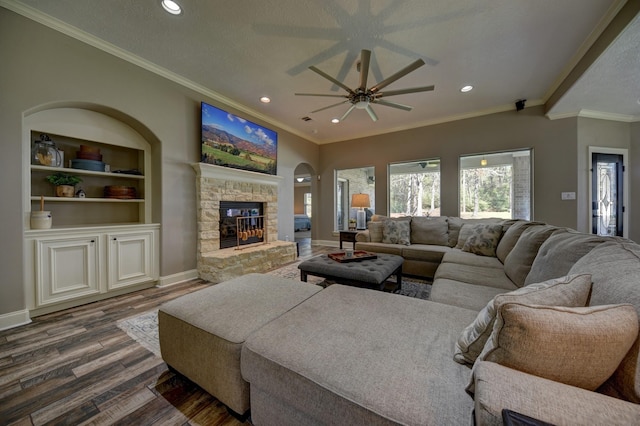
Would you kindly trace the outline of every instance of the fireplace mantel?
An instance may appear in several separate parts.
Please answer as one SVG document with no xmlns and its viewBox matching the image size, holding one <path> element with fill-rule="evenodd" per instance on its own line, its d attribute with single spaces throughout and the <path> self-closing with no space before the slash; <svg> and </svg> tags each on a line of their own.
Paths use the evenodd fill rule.
<svg viewBox="0 0 640 426">
<path fill-rule="evenodd" d="M 227 180 L 248 183 L 253 183 L 278 186 L 281 181 L 283 181 L 283 177 L 275 175 L 270 175 L 262 173 L 236 169 L 204 163 L 193 163 L 192 165 L 198 177 L 217 179 Z"/>
</svg>

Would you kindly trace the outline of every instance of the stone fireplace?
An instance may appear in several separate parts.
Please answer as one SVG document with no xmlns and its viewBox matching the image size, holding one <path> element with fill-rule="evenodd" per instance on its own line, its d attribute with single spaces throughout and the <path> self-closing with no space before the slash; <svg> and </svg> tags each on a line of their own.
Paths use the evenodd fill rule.
<svg viewBox="0 0 640 426">
<path fill-rule="evenodd" d="M 196 172 L 197 232 L 197 269 L 200 278 L 216 283 L 249 273 L 266 271 L 296 259 L 296 250 L 295 243 L 278 241 L 278 206 L 277 202 L 278 186 L 282 177 L 239 170 L 202 163 L 196 163 L 192 165 Z M 263 223 L 263 241 L 238 247 L 221 248 L 220 209 L 220 201 L 233 202 L 245 202 L 260 203 L 262 207 Z"/>
</svg>

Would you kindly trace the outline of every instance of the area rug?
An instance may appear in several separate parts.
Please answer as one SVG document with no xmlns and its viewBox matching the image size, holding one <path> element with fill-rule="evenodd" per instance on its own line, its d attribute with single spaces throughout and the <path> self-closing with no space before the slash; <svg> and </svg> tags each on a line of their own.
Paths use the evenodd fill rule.
<svg viewBox="0 0 640 426">
<path fill-rule="evenodd" d="M 142 345 L 143 347 L 159 357 L 161 356 L 160 351 L 158 331 L 158 313 L 157 309 L 139 315 L 121 320 L 117 322 L 117 326 L 129 335 L 133 339 Z"/>
<path fill-rule="evenodd" d="M 117 326 L 125 332 L 133 339 L 156 356 L 161 358 L 159 342 L 157 319 L 158 314 L 157 309 L 118 321 Z M 396 285 L 394 281 L 390 281 L 386 283 L 386 287 L 393 293 L 415 298 L 427 300 L 429 299 L 431 288 L 431 282 L 411 277 L 403 277 L 402 288 L 399 290 L 393 290 Z M 302 261 L 297 261 L 266 273 L 289 279 L 300 280 L 300 272 L 297 266 Z M 334 283 L 321 277 L 308 276 L 308 282 L 325 287 Z"/>
</svg>

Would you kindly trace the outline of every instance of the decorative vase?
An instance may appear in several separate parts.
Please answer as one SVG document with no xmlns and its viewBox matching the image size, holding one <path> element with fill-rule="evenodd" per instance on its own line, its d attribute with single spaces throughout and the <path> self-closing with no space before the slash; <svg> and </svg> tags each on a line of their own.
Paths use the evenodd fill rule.
<svg viewBox="0 0 640 426">
<path fill-rule="evenodd" d="M 56 196 L 59 197 L 74 197 L 75 193 L 75 187 L 71 185 L 59 185 L 55 187 Z"/>
<path fill-rule="evenodd" d="M 47 229 L 51 228 L 52 224 L 52 217 L 50 211 L 32 211 L 31 214 L 30 223 L 31 229 Z"/>
</svg>

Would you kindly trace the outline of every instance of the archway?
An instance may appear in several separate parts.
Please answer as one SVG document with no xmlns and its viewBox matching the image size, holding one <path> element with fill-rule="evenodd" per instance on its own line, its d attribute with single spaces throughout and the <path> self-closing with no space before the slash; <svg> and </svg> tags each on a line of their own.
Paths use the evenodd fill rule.
<svg viewBox="0 0 640 426">
<path fill-rule="evenodd" d="M 301 163 L 294 169 L 294 229 L 295 239 L 302 254 L 306 249 L 310 249 L 312 238 L 316 231 L 313 226 L 314 206 L 314 200 L 316 199 L 317 187 L 315 180 L 315 172 L 309 164 L 305 163 Z"/>
</svg>

